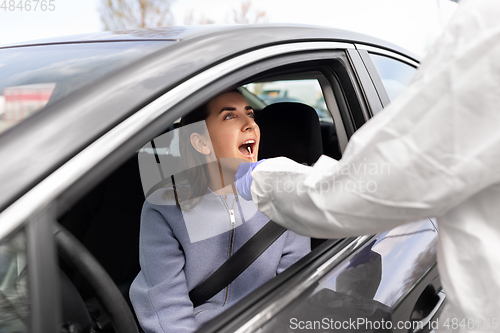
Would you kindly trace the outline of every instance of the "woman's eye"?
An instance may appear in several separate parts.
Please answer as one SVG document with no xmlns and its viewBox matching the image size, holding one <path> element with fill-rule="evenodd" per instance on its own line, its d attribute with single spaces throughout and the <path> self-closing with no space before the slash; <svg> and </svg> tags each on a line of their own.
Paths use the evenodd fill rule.
<svg viewBox="0 0 500 333">
<path fill-rule="evenodd" d="M 248 115 L 250 118 L 255 118 L 255 114 L 252 110 L 252 112 L 249 112 Z"/>
<path fill-rule="evenodd" d="M 224 120 L 229 119 L 235 118 L 234 117 L 233 113 L 228 113 L 230 114 L 227 114 L 225 118 L 224 119 Z"/>
</svg>

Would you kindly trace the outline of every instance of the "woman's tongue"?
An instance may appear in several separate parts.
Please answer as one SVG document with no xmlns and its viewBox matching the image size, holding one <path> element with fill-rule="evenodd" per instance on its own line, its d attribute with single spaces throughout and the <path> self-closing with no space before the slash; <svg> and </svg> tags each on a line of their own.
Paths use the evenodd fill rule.
<svg viewBox="0 0 500 333">
<path fill-rule="evenodd" d="M 245 144 L 243 145 L 242 145 L 238 148 L 241 153 L 245 155 L 251 155 L 251 149 L 249 145 Z"/>
</svg>

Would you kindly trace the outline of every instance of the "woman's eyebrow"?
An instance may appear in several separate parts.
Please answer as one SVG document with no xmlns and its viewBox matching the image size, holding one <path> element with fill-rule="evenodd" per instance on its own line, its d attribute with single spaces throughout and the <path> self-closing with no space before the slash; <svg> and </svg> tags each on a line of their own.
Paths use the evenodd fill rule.
<svg viewBox="0 0 500 333">
<path fill-rule="evenodd" d="M 219 114 L 224 111 L 234 111 L 237 109 L 233 107 L 224 107 L 220 110 Z"/>
<path fill-rule="evenodd" d="M 237 109 L 234 107 L 223 107 L 219 112 L 219 114 L 224 111 L 234 111 Z M 252 110 L 254 109 L 250 106 L 245 106 L 245 110 Z"/>
</svg>

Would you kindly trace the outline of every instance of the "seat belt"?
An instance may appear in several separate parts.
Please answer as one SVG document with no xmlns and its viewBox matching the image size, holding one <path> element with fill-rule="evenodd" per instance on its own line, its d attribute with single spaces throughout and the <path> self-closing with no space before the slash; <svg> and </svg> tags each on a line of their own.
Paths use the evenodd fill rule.
<svg viewBox="0 0 500 333">
<path fill-rule="evenodd" d="M 287 230 L 273 221 L 270 221 L 253 236 L 223 264 L 204 281 L 198 285 L 189 292 L 189 296 L 195 308 L 204 303 L 215 295 L 227 286 L 245 270 L 273 243 Z"/>
</svg>

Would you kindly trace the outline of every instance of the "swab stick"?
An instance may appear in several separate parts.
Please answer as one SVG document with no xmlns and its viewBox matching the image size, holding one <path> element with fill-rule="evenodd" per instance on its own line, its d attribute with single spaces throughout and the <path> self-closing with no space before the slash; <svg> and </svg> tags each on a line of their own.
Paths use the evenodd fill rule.
<svg viewBox="0 0 500 333">
<path fill-rule="evenodd" d="M 252 153 L 251 148 L 249 147 L 247 147 L 247 151 L 248 150 L 251 155 Z M 252 162 L 254 162 L 254 158 L 252 155 Z"/>
</svg>

